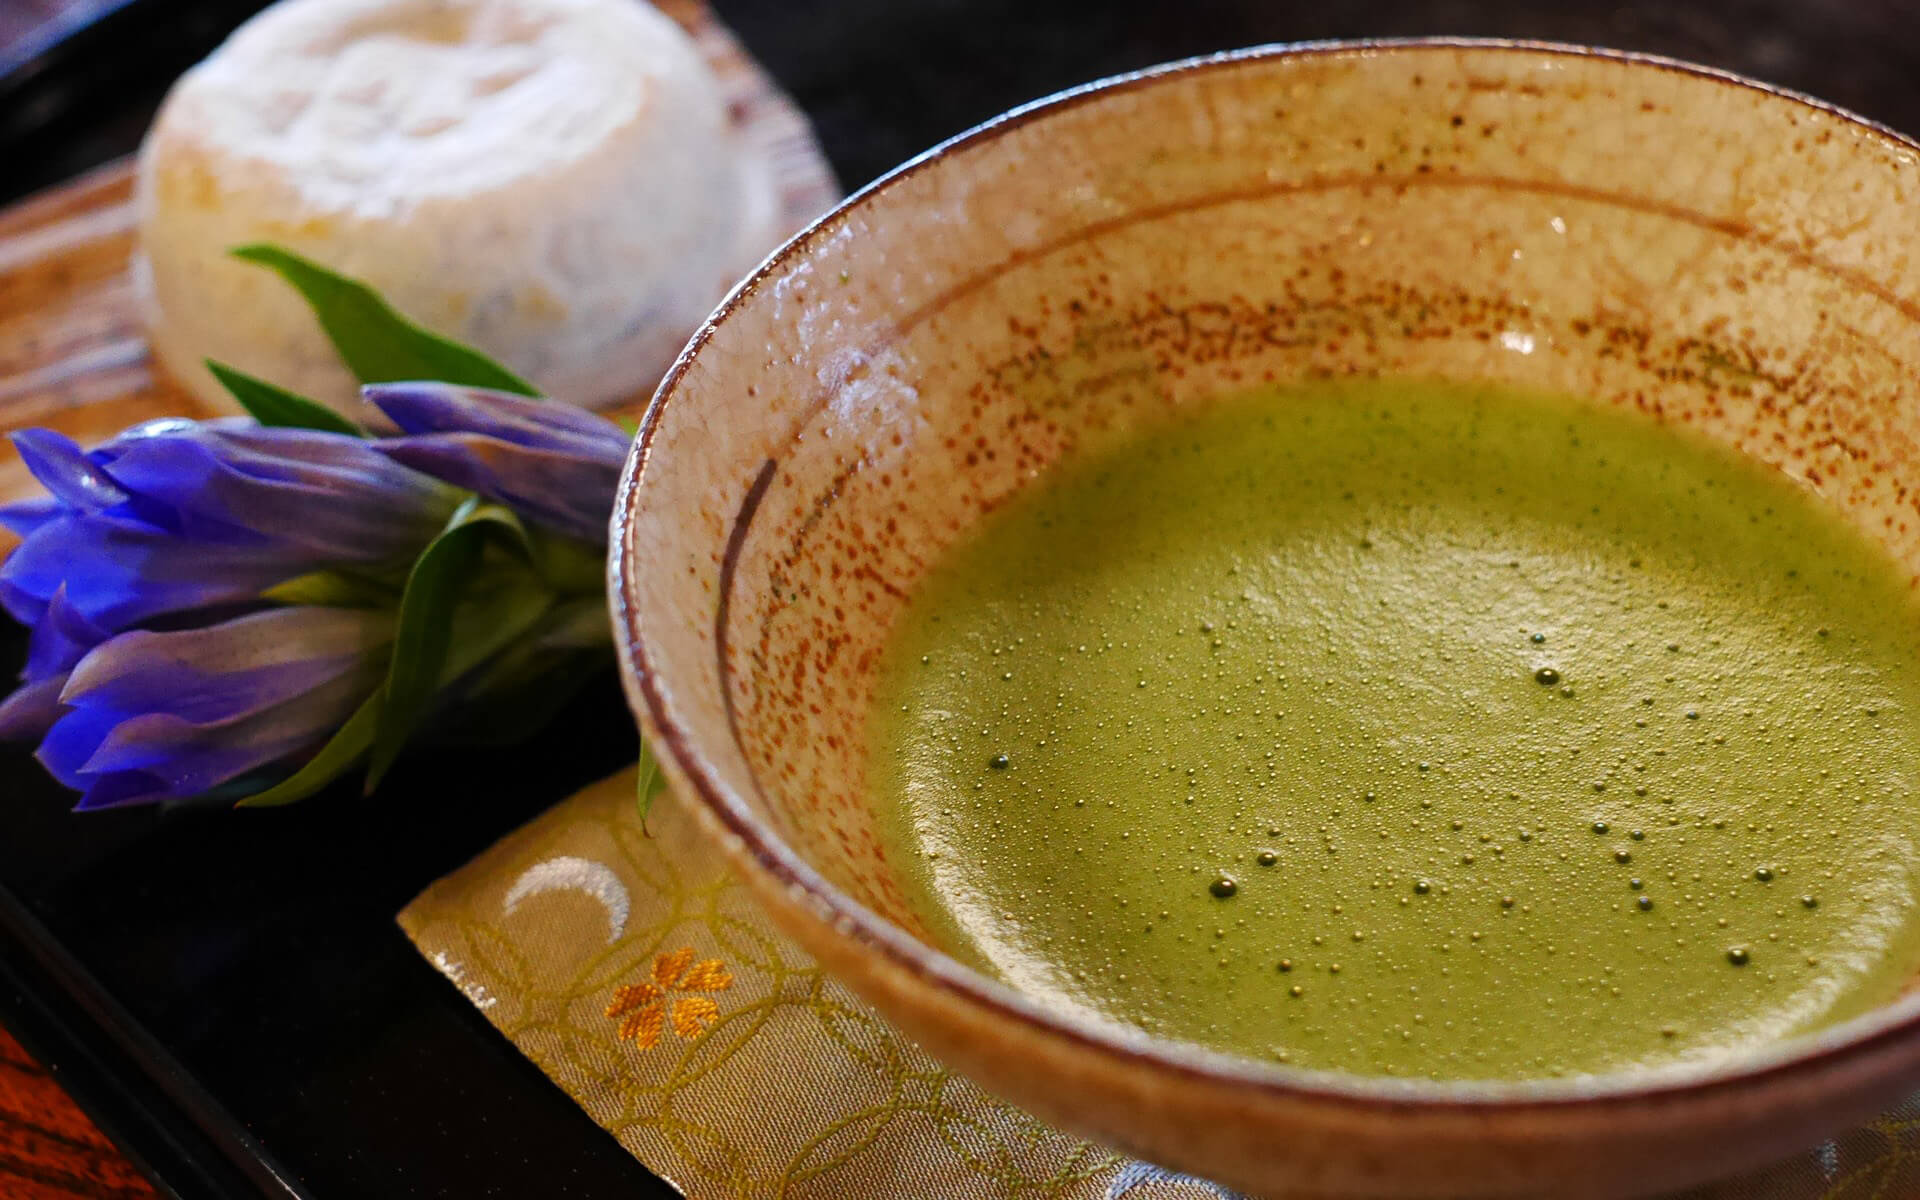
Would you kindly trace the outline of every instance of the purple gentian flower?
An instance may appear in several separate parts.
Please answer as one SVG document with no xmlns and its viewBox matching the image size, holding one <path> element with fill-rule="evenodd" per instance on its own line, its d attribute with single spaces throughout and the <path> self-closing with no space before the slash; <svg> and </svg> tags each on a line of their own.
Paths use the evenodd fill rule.
<svg viewBox="0 0 1920 1200">
<path fill-rule="evenodd" d="M 373 443 L 382 452 L 400 463 L 514 508 L 524 518 L 567 535 L 597 544 L 605 542 L 613 497 L 631 438 L 614 423 L 584 410 L 504 392 L 439 383 L 372 384 L 362 394 L 406 435 Z"/>
<path fill-rule="evenodd" d="M 59 697 L 71 669 L 85 654 L 108 637 L 108 633 L 77 613 L 67 602 L 64 584 L 49 598 L 40 621 L 31 628 L 27 660 L 22 673 L 23 685 L 0 703 L 0 741 L 39 735 L 51 725 L 60 712 Z"/>
<path fill-rule="evenodd" d="M 12 436 L 28 468 L 53 496 L 0 508 L 0 521 L 25 539 L 0 569 L 0 606 L 38 634 L 57 591 L 73 613 L 102 631 L 119 631 L 167 614 L 251 602 L 273 585 L 321 568 L 403 569 L 444 523 L 460 499 L 457 490 L 399 465 L 362 439 L 302 430 L 260 427 L 243 420 L 211 422 L 164 420 L 140 425 L 88 452 L 54 431 L 33 428 Z"/>
<path fill-rule="evenodd" d="M 267 785 L 314 755 L 382 686 L 395 647 L 398 601 L 410 569 L 472 490 L 511 505 L 527 520 L 570 536 L 535 540 L 526 558 L 506 557 L 492 569 L 527 572 L 549 599 L 519 638 L 445 683 L 441 698 L 449 707 L 539 678 L 543 671 L 607 644 L 598 554 L 628 438 L 612 423 L 566 406 L 501 394 L 422 384 L 379 389 L 375 400 L 408 434 L 380 440 L 237 420 L 148 422 L 88 451 L 50 430 L 13 434 L 23 460 L 49 495 L 0 508 L 0 523 L 24 540 L 0 568 L 0 607 L 31 629 L 22 685 L 0 702 L 0 738 L 40 737 L 39 760 L 90 809 L 247 792 Z"/>
<path fill-rule="evenodd" d="M 162 632 L 136 630 L 120 634 L 92 649 L 73 667 L 58 698 L 63 710 L 48 730 L 36 757 L 62 784 L 81 792 L 80 810 L 196 797 L 234 779 L 316 747 L 346 720 L 381 681 L 395 625 L 391 611 L 298 606 L 263 611 L 199 628 Z"/>
<path fill-rule="evenodd" d="M 266 589 L 317 570 L 342 569 L 397 577 L 441 528 L 461 497 L 456 489 L 400 466 L 359 438 L 261 426 L 243 420 L 204 422 L 165 420 L 145 423 L 89 451 L 56 432 L 33 428 L 11 436 L 24 462 L 50 495 L 0 508 L 0 523 L 24 539 L 0 568 L 0 607 L 31 630 L 22 686 L 0 705 L 0 737 L 27 737 L 45 733 L 62 715 L 69 671 L 116 633 L 156 625 L 199 625 L 259 607 Z"/>
</svg>

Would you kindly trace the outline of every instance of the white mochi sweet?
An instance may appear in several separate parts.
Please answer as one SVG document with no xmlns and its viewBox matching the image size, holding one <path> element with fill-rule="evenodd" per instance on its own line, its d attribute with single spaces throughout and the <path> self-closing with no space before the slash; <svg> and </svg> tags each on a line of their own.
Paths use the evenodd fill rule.
<svg viewBox="0 0 1920 1200">
<path fill-rule="evenodd" d="M 210 357 L 353 412 L 357 391 L 298 294 L 269 270 L 230 258 L 232 246 L 270 240 L 371 284 L 414 321 L 487 351 L 555 397 L 594 407 L 644 395 L 727 286 L 769 250 L 776 232 L 772 180 L 735 138 L 716 82 L 685 33 L 642 0 L 285 0 L 255 17 L 174 86 L 140 152 L 137 197 L 140 243 L 134 269 L 153 348 L 168 371 L 213 405 L 234 407 L 202 362 Z"/>
</svg>

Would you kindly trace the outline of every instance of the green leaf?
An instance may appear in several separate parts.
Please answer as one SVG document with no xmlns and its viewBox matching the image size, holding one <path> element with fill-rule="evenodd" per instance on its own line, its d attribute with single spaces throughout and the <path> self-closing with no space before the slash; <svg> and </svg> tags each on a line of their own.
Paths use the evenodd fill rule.
<svg viewBox="0 0 1920 1200">
<path fill-rule="evenodd" d="M 399 597 L 399 590 L 374 579 L 330 570 L 320 570 L 290 579 L 261 592 L 263 598 L 283 605 L 365 609 L 393 608 Z"/>
<path fill-rule="evenodd" d="M 502 365 L 477 350 L 436 334 L 402 316 L 365 283 L 342 275 L 280 246 L 258 243 L 233 248 L 233 256 L 273 269 L 303 294 L 340 357 L 362 383 L 426 380 L 503 390 L 533 397 L 539 390 Z"/>
<path fill-rule="evenodd" d="M 205 365 L 241 406 L 263 426 L 298 428 L 362 437 L 367 435 L 362 428 L 324 405 L 212 359 L 205 359 Z"/>
<path fill-rule="evenodd" d="M 525 530 L 509 509 L 471 497 L 455 511 L 442 533 L 423 550 L 411 569 L 400 601 L 394 647 L 383 689 L 384 699 L 367 780 L 369 792 L 377 785 L 430 708 L 450 661 L 450 650 L 455 644 L 455 613 L 481 566 L 488 539 L 503 531 L 525 547 Z M 481 644 L 491 644 L 499 634 L 492 629 L 471 630 L 460 640 L 463 659 Z"/>
<path fill-rule="evenodd" d="M 640 430 L 639 422 L 633 418 L 625 415 L 619 415 L 614 418 L 619 427 L 631 438 L 637 436 Z"/>
<path fill-rule="evenodd" d="M 657 759 L 643 738 L 636 768 L 636 800 L 639 817 L 644 825 L 649 816 L 657 795 L 664 787 Z"/>
<path fill-rule="evenodd" d="M 453 615 L 451 647 L 438 684 L 442 688 L 467 679 L 481 667 L 504 654 L 508 654 L 533 635 L 537 626 L 549 618 L 555 604 L 552 592 L 521 566 L 485 573 Z"/>
<path fill-rule="evenodd" d="M 274 786 L 238 801 L 237 807 L 278 807 L 301 800 L 315 793 L 352 767 L 366 753 L 373 742 L 381 711 L 382 695 L 376 690 L 322 748 L 316 755 L 291 776 Z"/>
</svg>

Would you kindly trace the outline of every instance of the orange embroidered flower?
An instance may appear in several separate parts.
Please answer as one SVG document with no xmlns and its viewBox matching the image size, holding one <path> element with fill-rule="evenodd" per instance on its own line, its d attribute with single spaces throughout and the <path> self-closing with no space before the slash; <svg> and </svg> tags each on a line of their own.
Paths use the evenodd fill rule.
<svg viewBox="0 0 1920 1200">
<path fill-rule="evenodd" d="M 669 1021 L 678 1037 L 689 1040 L 699 1037 L 719 1014 L 718 1004 L 704 993 L 722 992 L 732 986 L 735 978 L 717 958 L 694 962 L 695 952 L 690 946 L 655 956 L 649 981 L 617 988 L 604 1013 L 610 1019 L 623 1019 L 616 1034 L 620 1039 L 631 1040 L 641 1049 L 650 1049 L 658 1043 Z"/>
</svg>

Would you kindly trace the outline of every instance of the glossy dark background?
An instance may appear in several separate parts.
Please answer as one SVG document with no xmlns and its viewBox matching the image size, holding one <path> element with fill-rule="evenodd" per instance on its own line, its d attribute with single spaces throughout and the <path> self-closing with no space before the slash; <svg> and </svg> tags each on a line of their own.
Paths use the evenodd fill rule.
<svg viewBox="0 0 1920 1200">
<path fill-rule="evenodd" d="M 0 749 L 0 1019 L 50 1062 L 109 1130 L 180 1196 L 543 1197 L 670 1195 L 527 1063 L 409 948 L 391 918 L 419 889 L 574 788 L 632 756 L 632 728 L 610 679 L 529 747 L 480 755 L 419 755 L 372 800 L 342 792 L 284 813 L 146 812 L 75 817 L 25 753 Z M 1537 38 L 1651 51 L 1720 66 L 1824 97 L 1898 128 L 1920 133 L 1920 14 L 1911 0 L 1719 0 L 1713 3 L 1507 0 L 1363 0 L 1281 3 L 1258 0 L 1121 0 L 1085 7 L 1034 0 L 713 0 L 715 7 L 810 115 L 843 182 L 855 186 L 975 121 L 1059 88 L 1172 58 L 1269 41 L 1436 34 Z M 131 149 L 168 81 L 259 5 L 255 0 L 95 0 L 96 24 L 0 51 L 0 200 L 11 199 Z M 0 670 L 11 672 L 23 651 L 19 631 L 0 626 Z"/>
</svg>

